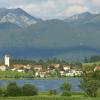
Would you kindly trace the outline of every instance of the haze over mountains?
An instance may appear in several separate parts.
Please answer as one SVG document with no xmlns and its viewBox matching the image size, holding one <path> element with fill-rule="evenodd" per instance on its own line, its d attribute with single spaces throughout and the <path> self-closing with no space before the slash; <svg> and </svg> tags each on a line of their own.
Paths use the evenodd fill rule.
<svg viewBox="0 0 100 100">
<path fill-rule="evenodd" d="M 61 58 L 69 60 L 75 60 L 84 58 L 85 56 L 96 55 L 100 54 L 100 14 L 92 14 L 88 12 L 83 12 L 85 13 L 75 15 L 67 18 L 63 20 L 56 19 L 48 20 L 43 20 L 32 16 L 23 10 L 19 8 L 17 9 L 7 9 L 4 8 L 0 9 L 0 50 L 1 54 L 0 55 L 1 56 L 6 53 L 16 57 L 35 58 L 49 58 L 54 57 Z"/>
</svg>

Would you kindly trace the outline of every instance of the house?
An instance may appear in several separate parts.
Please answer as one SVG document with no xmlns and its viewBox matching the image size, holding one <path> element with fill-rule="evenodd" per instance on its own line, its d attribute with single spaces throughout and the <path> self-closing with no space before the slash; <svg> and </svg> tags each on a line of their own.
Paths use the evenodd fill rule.
<svg viewBox="0 0 100 100">
<path fill-rule="evenodd" d="M 33 67 L 31 65 L 28 65 L 24 66 L 25 73 L 26 72 L 31 72 L 32 71 L 31 67 Z"/>
<path fill-rule="evenodd" d="M 60 75 L 63 76 L 65 75 L 65 72 L 64 71 L 60 71 Z"/>
<path fill-rule="evenodd" d="M 40 71 L 40 77 L 42 78 L 46 77 L 47 72 L 45 71 L 47 70 L 44 70 Z"/>
<path fill-rule="evenodd" d="M 48 67 L 51 69 L 59 69 L 60 68 L 60 64 L 52 64 Z"/>
<path fill-rule="evenodd" d="M 39 72 L 35 72 L 35 77 L 39 77 L 40 75 L 40 73 Z"/>
<path fill-rule="evenodd" d="M 100 70 L 100 66 L 96 66 L 94 69 L 94 71 L 99 70 Z"/>
<path fill-rule="evenodd" d="M 16 69 L 17 68 L 12 68 L 11 71 L 15 71 Z"/>
<path fill-rule="evenodd" d="M 16 70 L 18 72 L 25 72 L 25 68 L 23 67 L 26 65 L 19 64 L 15 64 L 17 65 L 13 65 L 13 69 L 10 70 L 15 71 Z"/>
<path fill-rule="evenodd" d="M 23 69 L 17 69 L 17 72 L 25 72 L 25 70 Z"/>
<path fill-rule="evenodd" d="M 18 69 L 24 68 L 25 65 L 19 64 L 15 64 L 14 66 L 13 64 L 13 68 Z"/>
<path fill-rule="evenodd" d="M 43 78 L 46 77 L 47 74 L 46 70 L 43 70 L 35 72 L 35 77 L 39 77 Z"/>
<path fill-rule="evenodd" d="M 66 76 L 81 76 L 82 75 L 82 71 L 78 71 L 73 69 L 71 70 L 69 70 L 66 74 Z"/>
<path fill-rule="evenodd" d="M 7 69 L 7 67 L 3 65 L 1 65 L 0 68 L 1 71 L 6 71 Z"/>
<path fill-rule="evenodd" d="M 31 69 L 31 65 L 28 65 L 24 66 L 25 69 L 30 70 Z"/>
<path fill-rule="evenodd" d="M 70 70 L 70 66 L 64 65 L 63 67 L 64 71 Z"/>
<path fill-rule="evenodd" d="M 41 65 L 33 65 L 34 70 L 37 71 L 41 71 L 43 68 L 43 66 Z"/>
<path fill-rule="evenodd" d="M 65 74 L 67 75 L 65 76 L 74 76 L 74 74 L 70 72 Z"/>
</svg>

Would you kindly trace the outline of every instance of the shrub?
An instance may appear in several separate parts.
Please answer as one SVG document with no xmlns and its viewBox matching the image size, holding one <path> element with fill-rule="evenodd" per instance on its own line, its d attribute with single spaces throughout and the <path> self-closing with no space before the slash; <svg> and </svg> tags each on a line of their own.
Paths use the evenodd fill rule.
<svg viewBox="0 0 100 100">
<path fill-rule="evenodd" d="M 100 89 L 98 89 L 97 92 L 97 97 L 100 97 Z"/>
<path fill-rule="evenodd" d="M 62 84 L 60 88 L 62 89 L 60 90 L 66 91 L 70 91 L 71 89 L 71 84 L 70 83 L 66 83 L 66 82 Z"/>
<path fill-rule="evenodd" d="M 22 88 L 22 95 L 25 96 L 33 96 L 38 94 L 38 92 L 37 88 L 33 85 L 29 84 L 25 84 Z"/>
<path fill-rule="evenodd" d="M 57 91 L 55 89 L 53 90 L 54 89 L 48 91 L 48 95 L 57 95 Z"/>
<path fill-rule="evenodd" d="M 4 95 L 9 96 L 21 96 L 21 88 L 17 86 L 16 82 L 13 82 L 9 83 L 6 90 L 6 94 Z"/>
<path fill-rule="evenodd" d="M 65 91 L 60 95 L 63 96 L 71 96 L 72 95 L 71 92 Z"/>
<path fill-rule="evenodd" d="M 98 80 L 87 80 L 89 81 L 85 80 L 82 82 L 81 81 L 81 86 L 80 86 L 85 92 L 88 96 L 92 97 L 96 97 L 97 95 L 97 91 L 100 86 L 100 84 Z"/>
<path fill-rule="evenodd" d="M 0 96 L 3 96 L 3 91 L 0 87 Z"/>
</svg>

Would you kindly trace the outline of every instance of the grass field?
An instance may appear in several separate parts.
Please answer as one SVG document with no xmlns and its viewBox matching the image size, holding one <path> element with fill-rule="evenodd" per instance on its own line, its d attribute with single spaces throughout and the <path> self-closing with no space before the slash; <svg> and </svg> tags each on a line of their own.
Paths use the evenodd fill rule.
<svg viewBox="0 0 100 100">
<path fill-rule="evenodd" d="M 52 97 L 48 96 L 37 96 L 33 97 L 1 97 L 0 100 L 100 100 L 100 98 L 96 98 L 84 97 L 69 97 L 55 96 L 50 96 Z"/>
<path fill-rule="evenodd" d="M 85 63 L 82 64 L 84 65 L 94 65 L 92 64 L 100 65 L 100 61 L 97 61 L 97 62 Z"/>
<path fill-rule="evenodd" d="M 28 73 L 20 73 L 16 71 L 0 71 L 0 79 L 21 79 L 19 78 L 23 79 L 32 77 L 33 73 L 32 72 Z"/>
</svg>

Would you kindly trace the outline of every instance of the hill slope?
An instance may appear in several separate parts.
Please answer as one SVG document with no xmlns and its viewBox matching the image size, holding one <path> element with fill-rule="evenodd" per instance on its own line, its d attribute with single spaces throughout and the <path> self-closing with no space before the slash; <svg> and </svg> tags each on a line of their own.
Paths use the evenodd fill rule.
<svg viewBox="0 0 100 100">
<path fill-rule="evenodd" d="M 12 9 L 0 8 L 0 23 L 10 23 L 15 24 L 21 27 L 27 27 L 33 24 L 35 24 L 39 21 L 41 21 L 41 19 L 36 18 L 30 15 L 26 12 L 23 10 L 19 8 L 15 9 Z"/>
<path fill-rule="evenodd" d="M 0 46 L 1 56 L 6 53 L 13 55 L 11 56 L 30 58 L 45 58 L 56 57 L 70 60 L 74 59 L 75 60 L 84 58 L 85 56 L 96 55 L 100 54 L 100 42 L 99 44 L 100 38 L 100 31 L 99 24 L 100 26 L 99 19 L 99 15 L 94 16 L 96 17 L 92 17 L 90 21 L 89 20 L 84 23 L 80 23 L 80 19 L 79 22 L 74 22 L 79 24 L 72 24 L 71 22 L 67 22 L 59 20 L 53 20 L 41 21 L 35 24 L 23 29 L 23 28 L 1 30 L 0 28 Z M 96 21 L 97 20 L 99 21 Z"/>
</svg>

